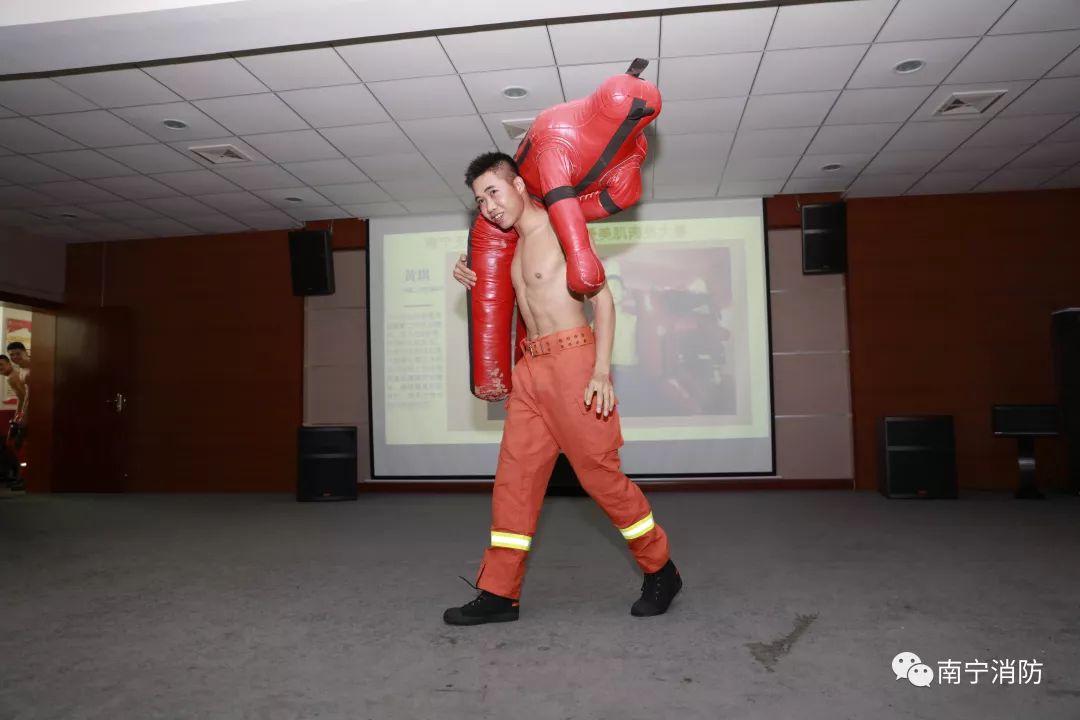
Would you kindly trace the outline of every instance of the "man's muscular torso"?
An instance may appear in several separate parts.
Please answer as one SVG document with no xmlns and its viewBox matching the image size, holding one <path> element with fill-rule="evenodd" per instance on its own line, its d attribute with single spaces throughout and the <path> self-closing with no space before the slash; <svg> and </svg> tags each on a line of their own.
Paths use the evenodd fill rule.
<svg viewBox="0 0 1080 720">
<path fill-rule="evenodd" d="M 518 242 L 511 266 L 511 277 L 521 315 L 532 338 L 586 325 L 583 297 L 572 295 L 567 285 L 565 256 L 550 223 L 545 223 L 521 236 Z"/>
</svg>

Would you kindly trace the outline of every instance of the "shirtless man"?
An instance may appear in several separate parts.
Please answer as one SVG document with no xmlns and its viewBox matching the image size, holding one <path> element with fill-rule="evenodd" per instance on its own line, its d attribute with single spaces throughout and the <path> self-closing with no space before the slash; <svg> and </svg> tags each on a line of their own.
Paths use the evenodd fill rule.
<svg viewBox="0 0 1080 720">
<path fill-rule="evenodd" d="M 615 317 L 613 299 L 606 287 L 585 298 L 568 291 L 565 258 L 545 208 L 532 200 L 511 156 L 489 152 L 473 160 L 465 175 L 483 217 L 505 231 L 514 228 L 519 236 L 510 272 L 518 306 L 528 332 L 523 360 L 515 365 L 493 492 L 491 538 L 475 582 L 480 595 L 466 605 L 445 610 L 444 621 L 457 626 L 517 620 L 526 559 L 550 475 L 560 449 L 566 454 L 585 490 L 597 501 L 626 540 L 644 574 L 641 596 L 630 609 L 635 617 L 664 614 L 683 583 L 670 557 L 667 536 L 654 519 L 645 495 L 621 472 L 618 452 L 622 439 L 610 369 Z M 475 284 L 475 274 L 459 261 L 453 276 L 468 288 Z M 587 326 L 583 303 L 592 305 L 595 328 Z"/>
<path fill-rule="evenodd" d="M 24 424 L 27 398 L 28 392 L 26 383 L 23 376 L 15 366 L 11 358 L 5 355 L 0 355 L 0 376 L 4 376 L 8 385 L 16 396 L 17 400 L 16 412 L 14 422 L 19 425 Z"/>
</svg>

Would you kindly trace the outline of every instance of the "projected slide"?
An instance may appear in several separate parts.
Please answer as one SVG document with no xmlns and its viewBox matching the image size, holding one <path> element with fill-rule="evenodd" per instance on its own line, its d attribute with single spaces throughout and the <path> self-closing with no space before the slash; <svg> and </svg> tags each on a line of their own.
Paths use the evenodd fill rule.
<svg viewBox="0 0 1080 720">
<path fill-rule="evenodd" d="M 617 312 L 612 371 L 622 421 L 624 470 L 632 475 L 771 473 L 772 469 L 771 406 L 763 224 L 760 200 L 652 204 L 590 227 L 590 235 L 604 263 Z M 465 250 L 469 219 L 464 215 L 373 220 L 370 249 L 373 447 L 377 477 L 490 477 L 494 472 L 504 413 L 503 404 L 479 401 L 470 394 L 465 290 L 450 277 L 454 262 Z"/>
</svg>

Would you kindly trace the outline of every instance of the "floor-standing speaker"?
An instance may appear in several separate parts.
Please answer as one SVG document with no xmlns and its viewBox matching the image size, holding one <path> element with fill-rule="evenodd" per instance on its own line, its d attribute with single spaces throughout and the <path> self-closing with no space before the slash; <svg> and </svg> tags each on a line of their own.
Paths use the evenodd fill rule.
<svg viewBox="0 0 1080 720">
<path fill-rule="evenodd" d="M 1069 308 L 1052 313 L 1052 326 L 1059 409 L 1061 422 L 1061 431 L 1066 443 L 1068 483 L 1073 492 L 1080 493 L 1080 308 Z"/>
<path fill-rule="evenodd" d="M 803 274 L 835 274 L 847 272 L 846 217 L 846 206 L 844 202 L 804 205 L 801 209 L 802 247 L 803 253 Z"/>
<path fill-rule="evenodd" d="M 304 426 L 299 429 L 297 501 L 346 500 L 356 500 L 358 476 L 357 457 L 357 428 L 353 426 Z"/>
<path fill-rule="evenodd" d="M 957 494 L 954 425 L 952 416 L 881 417 L 878 424 L 879 490 L 889 498 L 956 498 Z"/>
<path fill-rule="evenodd" d="M 335 293 L 335 285 L 331 233 L 325 230 L 306 231 L 289 232 L 289 245 L 291 269 L 292 291 L 295 296 L 328 295 Z"/>
</svg>

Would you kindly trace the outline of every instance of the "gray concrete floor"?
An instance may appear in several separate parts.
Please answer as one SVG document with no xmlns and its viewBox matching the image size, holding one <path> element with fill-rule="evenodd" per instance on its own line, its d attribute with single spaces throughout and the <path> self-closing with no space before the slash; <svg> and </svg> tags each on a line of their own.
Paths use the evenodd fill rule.
<svg viewBox="0 0 1080 720">
<path fill-rule="evenodd" d="M 656 517 L 667 528 L 686 586 L 667 616 L 640 620 L 627 614 L 640 580 L 620 538 L 589 500 L 549 498 L 534 549 L 519 623 L 456 629 L 441 624 L 442 609 L 474 595 L 456 576 L 473 577 L 487 537 L 487 496 L 375 495 L 345 504 L 297 504 L 282 496 L 28 496 L 0 501 L 0 718 L 218 719 L 373 718 L 654 719 L 1080 718 L 1080 501 L 1017 502 L 1004 494 L 969 494 L 959 501 L 891 501 L 871 493 L 763 493 L 653 494 Z M 916 686 L 891 674 L 891 659 L 901 651 L 913 651 L 936 670 L 938 661 L 1039 660 L 1041 684 L 999 685 L 983 674 L 977 684 Z"/>
</svg>

